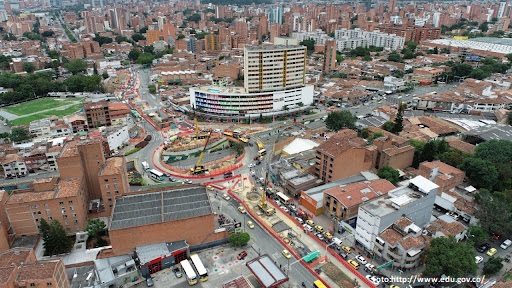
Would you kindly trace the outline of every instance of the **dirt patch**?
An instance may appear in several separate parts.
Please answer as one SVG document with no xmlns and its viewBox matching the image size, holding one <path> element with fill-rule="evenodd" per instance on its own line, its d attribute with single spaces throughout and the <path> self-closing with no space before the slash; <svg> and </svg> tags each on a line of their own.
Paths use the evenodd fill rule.
<svg viewBox="0 0 512 288">
<path fill-rule="evenodd" d="M 333 281 L 340 287 L 348 288 L 352 288 L 356 287 L 350 278 L 331 262 L 328 262 L 321 267 L 321 270 Z"/>
</svg>

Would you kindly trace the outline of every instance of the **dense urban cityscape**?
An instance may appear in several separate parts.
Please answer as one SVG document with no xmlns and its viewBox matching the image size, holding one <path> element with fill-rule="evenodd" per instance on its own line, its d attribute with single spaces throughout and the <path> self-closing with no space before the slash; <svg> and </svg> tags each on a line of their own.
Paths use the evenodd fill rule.
<svg viewBox="0 0 512 288">
<path fill-rule="evenodd" d="M 512 288 L 512 1 L 302 1 L 240 0 L 234 1 L 2 0 L 0 8 L 0 287 L 26 288 L 31 287 L 83 288 L 172 287 L 238 288 L 255 287 L 383 287 L 398 288 L 433 287 Z"/>
</svg>

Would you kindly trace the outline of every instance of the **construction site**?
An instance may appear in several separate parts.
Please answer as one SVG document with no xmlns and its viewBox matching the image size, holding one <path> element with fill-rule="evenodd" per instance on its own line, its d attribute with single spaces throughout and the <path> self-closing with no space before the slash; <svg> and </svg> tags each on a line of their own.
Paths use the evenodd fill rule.
<svg viewBox="0 0 512 288">
<path fill-rule="evenodd" d="M 245 146 L 250 145 L 249 140 L 250 136 L 244 131 L 240 129 L 215 129 L 200 125 L 196 118 L 192 128 L 185 130 L 174 130 L 173 134 L 169 134 L 167 140 L 160 151 L 160 158 L 161 164 L 175 175 L 182 177 L 188 177 L 195 178 L 199 177 L 224 175 L 242 166 L 241 161 L 245 154 L 244 150 Z"/>
</svg>

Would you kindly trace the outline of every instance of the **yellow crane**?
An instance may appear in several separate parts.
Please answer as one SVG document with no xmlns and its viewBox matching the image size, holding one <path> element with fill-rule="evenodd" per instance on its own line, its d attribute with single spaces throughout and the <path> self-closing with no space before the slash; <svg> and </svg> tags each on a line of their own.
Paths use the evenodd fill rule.
<svg viewBox="0 0 512 288">
<path fill-rule="evenodd" d="M 206 150 L 208 142 L 212 133 L 209 131 L 202 151 L 194 167 L 190 169 L 193 175 L 194 174 L 195 175 L 202 174 L 208 171 L 208 168 L 205 168 L 203 164 L 201 163 L 204 156 L 204 154 Z"/>
<path fill-rule="evenodd" d="M 198 124 L 197 118 L 194 118 L 195 130 L 195 137 L 197 140 L 200 132 L 200 130 Z"/>
</svg>

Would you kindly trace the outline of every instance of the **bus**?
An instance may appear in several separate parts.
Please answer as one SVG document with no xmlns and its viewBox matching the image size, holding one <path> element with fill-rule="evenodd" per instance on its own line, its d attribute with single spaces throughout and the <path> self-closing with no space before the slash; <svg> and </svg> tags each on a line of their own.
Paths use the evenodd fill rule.
<svg viewBox="0 0 512 288">
<path fill-rule="evenodd" d="M 258 151 L 258 156 L 262 156 L 266 155 L 266 150 L 264 149 L 262 149 Z"/>
<path fill-rule="evenodd" d="M 279 200 L 282 204 L 286 205 L 290 204 L 290 198 L 285 195 L 284 193 L 280 192 L 279 192 L 276 194 Z"/>
<path fill-rule="evenodd" d="M 225 131 L 223 134 L 226 136 L 233 137 L 233 134 L 231 132 Z"/>
<path fill-rule="evenodd" d="M 193 264 L 196 269 L 198 275 L 201 282 L 204 282 L 208 280 L 208 275 L 207 271 L 204 266 L 202 262 L 197 254 L 195 254 L 190 257 Z"/>
<path fill-rule="evenodd" d="M 257 142 L 258 150 L 264 150 L 264 146 L 262 142 L 259 141 Z"/>
<path fill-rule="evenodd" d="M 197 278 L 196 274 L 189 261 L 185 259 L 180 262 L 180 264 L 186 276 L 188 282 L 190 286 L 197 284 Z"/>
<path fill-rule="evenodd" d="M 162 181 L 164 180 L 163 173 L 155 169 L 151 169 L 149 170 L 151 177 L 152 177 L 156 179 L 157 180 Z"/>
<path fill-rule="evenodd" d="M 326 288 L 328 287 L 324 285 L 320 280 L 316 280 L 315 282 L 314 280 L 313 287 L 318 288 Z"/>
</svg>

